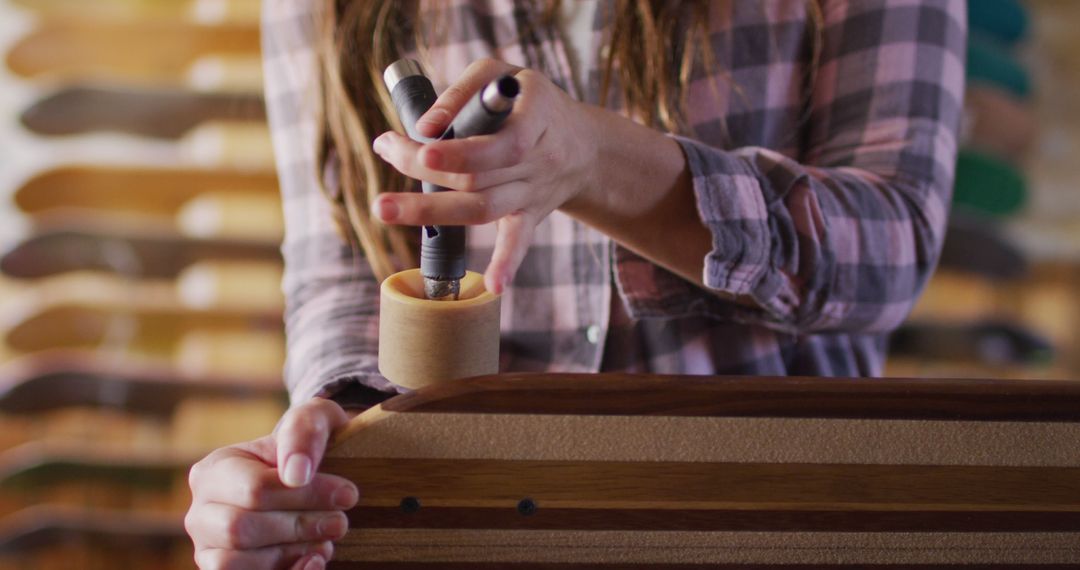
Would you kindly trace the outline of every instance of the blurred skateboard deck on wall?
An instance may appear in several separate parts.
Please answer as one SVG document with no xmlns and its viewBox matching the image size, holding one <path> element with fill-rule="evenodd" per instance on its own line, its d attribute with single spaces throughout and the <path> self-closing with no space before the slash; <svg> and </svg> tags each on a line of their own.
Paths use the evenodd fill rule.
<svg viewBox="0 0 1080 570">
<path fill-rule="evenodd" d="M 176 278 L 188 267 L 199 261 L 280 261 L 279 243 L 259 240 L 199 239 L 184 236 L 173 230 L 134 225 L 122 228 L 103 220 L 77 222 L 73 220 L 52 218 L 40 220 L 34 233 L 0 256 L 0 270 L 7 276 L 17 278 L 38 278 L 70 271 L 87 270 L 109 271 L 130 277 L 153 278 Z"/>
<path fill-rule="evenodd" d="M 211 23 L 233 22 L 240 23 L 254 23 L 258 21 L 260 10 L 260 0 L 95 0 L 92 14 L 82 14 L 93 19 L 138 20 L 158 19 L 172 21 L 185 20 L 194 22 Z M 33 11 L 47 17 L 71 17 L 72 13 L 82 12 L 85 7 L 85 0 L 11 0 L 12 3 L 24 9 Z"/>
<path fill-rule="evenodd" d="M 250 66 L 257 74 L 261 67 L 259 33 L 258 26 L 226 24 L 208 26 L 157 20 L 128 22 L 104 20 L 53 19 L 40 22 L 39 26 L 15 43 L 8 52 L 6 61 L 10 70 L 20 77 L 73 81 L 113 81 L 139 85 L 161 85 L 182 86 L 191 81 L 200 61 L 221 61 L 220 65 Z M 249 88 L 256 89 L 260 87 L 253 76 Z M 235 75 L 244 75 L 234 70 Z"/>
<path fill-rule="evenodd" d="M 206 93 L 176 89 L 124 89 L 100 86 L 75 86 L 63 88 L 44 97 L 23 111 L 20 121 L 34 134 L 49 136 L 63 136 L 102 131 L 123 133 L 162 139 L 178 139 L 201 123 L 223 120 L 265 122 L 265 110 L 261 96 L 257 94 L 219 93 Z"/>
</svg>

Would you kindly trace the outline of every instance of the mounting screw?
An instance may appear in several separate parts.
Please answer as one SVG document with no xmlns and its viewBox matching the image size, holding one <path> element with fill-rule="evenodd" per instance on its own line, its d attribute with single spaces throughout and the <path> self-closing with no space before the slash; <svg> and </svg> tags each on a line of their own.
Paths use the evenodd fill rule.
<svg viewBox="0 0 1080 570">
<path fill-rule="evenodd" d="M 403 512 L 410 514 L 415 513 L 419 511 L 421 507 L 420 501 L 415 497 L 410 496 L 402 499 L 400 503 L 400 507 Z"/>
<path fill-rule="evenodd" d="M 521 515 L 526 516 L 534 515 L 537 510 L 537 505 L 533 500 L 529 498 L 525 498 L 520 501 L 517 506 L 517 510 Z"/>
</svg>

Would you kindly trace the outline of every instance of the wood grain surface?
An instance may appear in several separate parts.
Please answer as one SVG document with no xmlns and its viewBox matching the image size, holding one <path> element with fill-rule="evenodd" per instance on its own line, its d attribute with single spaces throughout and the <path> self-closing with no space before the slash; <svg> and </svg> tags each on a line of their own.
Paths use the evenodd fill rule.
<svg viewBox="0 0 1080 570">
<path fill-rule="evenodd" d="M 519 563 L 549 568 L 576 567 L 608 568 L 610 563 L 622 568 L 681 568 L 685 565 L 726 564 L 733 568 L 752 563 L 782 568 L 792 564 L 863 567 L 890 564 L 922 564 L 937 568 L 971 564 L 991 564 L 998 568 L 1040 568 L 1045 564 L 1080 564 L 1079 533 L 1013 533 L 921 532 L 917 533 L 743 532 L 593 531 L 435 530 L 394 529 L 358 531 L 337 544 L 336 559 L 360 564 L 330 564 L 330 568 L 382 568 L 384 563 L 426 563 L 429 568 L 443 568 L 442 563 L 488 563 L 516 569 Z"/>
<path fill-rule="evenodd" d="M 914 565 L 994 565 L 1009 568 L 1080 564 L 1080 382 L 1024 381 L 706 377 L 612 374 L 509 374 L 452 381 L 396 397 L 357 416 L 337 437 L 320 469 L 352 478 L 361 488 L 361 503 L 349 513 L 351 530 L 336 550 L 334 568 L 450 568 L 461 567 L 554 568 L 765 567 Z"/>
<path fill-rule="evenodd" d="M 919 510 L 957 509 L 977 512 L 996 509 L 1017 510 L 1080 510 L 1080 468 L 799 464 L 549 461 L 354 459 L 327 459 L 324 469 L 364 483 L 362 505 L 385 506 L 400 505 L 401 498 L 414 495 L 431 507 L 498 507 L 513 509 L 522 499 L 533 499 L 540 508 L 644 508 L 681 510 L 768 507 L 786 507 Z"/>
</svg>

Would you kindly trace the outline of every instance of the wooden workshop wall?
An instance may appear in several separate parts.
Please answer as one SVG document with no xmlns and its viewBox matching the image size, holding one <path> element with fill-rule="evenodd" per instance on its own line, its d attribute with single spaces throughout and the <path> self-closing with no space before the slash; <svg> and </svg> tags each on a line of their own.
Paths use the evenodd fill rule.
<svg viewBox="0 0 1080 570">
<path fill-rule="evenodd" d="M 0 546 L 0 568 L 194 568 L 191 548 L 181 521 L 190 501 L 185 477 L 190 463 L 216 447 L 269 433 L 285 406 L 280 377 L 284 347 L 281 326 L 280 262 L 281 212 L 261 94 L 257 0 L 4 0 L 0 2 L 0 225 Z"/>
</svg>

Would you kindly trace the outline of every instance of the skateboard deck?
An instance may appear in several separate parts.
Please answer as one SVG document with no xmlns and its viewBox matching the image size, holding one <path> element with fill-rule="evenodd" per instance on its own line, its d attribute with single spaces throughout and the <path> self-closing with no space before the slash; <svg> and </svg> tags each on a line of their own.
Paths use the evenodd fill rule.
<svg viewBox="0 0 1080 570">
<path fill-rule="evenodd" d="M 789 565 L 928 568 L 948 564 L 1018 568 L 1080 562 L 1080 382 L 1039 381 L 771 378 L 557 374 L 510 374 L 453 381 L 398 396 L 360 414 L 337 437 L 321 468 L 353 479 L 360 487 L 360 503 L 350 514 L 351 531 L 336 547 L 334 568 L 781 568 Z"/>
</svg>

